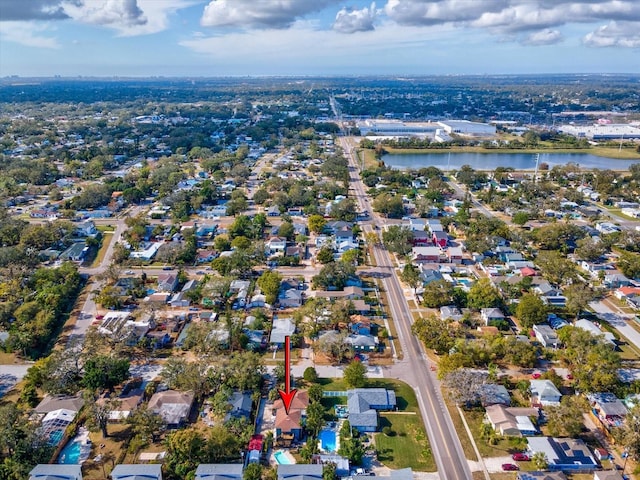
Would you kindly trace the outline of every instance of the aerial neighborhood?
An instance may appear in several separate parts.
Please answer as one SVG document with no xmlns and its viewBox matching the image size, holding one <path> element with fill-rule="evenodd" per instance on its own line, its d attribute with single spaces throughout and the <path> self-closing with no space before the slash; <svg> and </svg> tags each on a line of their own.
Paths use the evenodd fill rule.
<svg viewBox="0 0 640 480">
<path fill-rule="evenodd" d="M 429 78 L 414 84 L 392 80 L 302 79 L 293 83 L 276 78 L 206 84 L 94 80 L 26 85 L 0 82 L 0 479 L 104 479 L 333 480 L 373 475 L 399 480 L 430 478 L 623 479 L 640 473 L 640 109 L 635 88 L 626 84 L 614 92 L 594 77 L 594 91 L 551 89 L 551 85 L 518 83 L 493 91 L 479 79 L 459 84 Z M 101 87 L 112 92 L 106 100 L 94 93 Z"/>
</svg>

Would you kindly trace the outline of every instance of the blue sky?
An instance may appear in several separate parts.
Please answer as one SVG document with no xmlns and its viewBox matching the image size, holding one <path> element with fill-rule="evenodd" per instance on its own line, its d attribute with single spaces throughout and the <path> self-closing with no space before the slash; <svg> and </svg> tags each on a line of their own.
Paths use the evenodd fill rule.
<svg viewBox="0 0 640 480">
<path fill-rule="evenodd" d="M 0 0 L 0 76 L 14 75 L 27 76 L 156 76 L 297 75 L 384 75 L 528 73 L 640 73 L 640 0 L 380 0 L 376 3 L 360 0 L 345 1 L 329 0 Z"/>
</svg>

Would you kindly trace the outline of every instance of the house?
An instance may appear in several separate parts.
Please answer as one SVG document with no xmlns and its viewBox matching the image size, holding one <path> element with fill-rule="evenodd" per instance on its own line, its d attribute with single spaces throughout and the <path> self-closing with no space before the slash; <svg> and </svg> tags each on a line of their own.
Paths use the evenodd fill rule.
<svg viewBox="0 0 640 480">
<path fill-rule="evenodd" d="M 364 292 L 361 287 L 352 286 L 346 287 L 340 291 L 314 291 L 313 293 L 315 297 L 320 298 L 325 298 L 330 301 L 337 299 L 344 299 L 355 300 L 364 297 Z"/>
<path fill-rule="evenodd" d="M 463 316 L 459 308 L 455 306 L 444 306 L 440 308 L 440 312 L 441 320 L 452 320 L 457 321 L 462 320 Z"/>
<path fill-rule="evenodd" d="M 344 343 L 350 345 L 355 351 L 360 352 L 372 352 L 376 350 L 378 346 L 378 338 L 371 335 L 350 334 L 344 339 Z"/>
<path fill-rule="evenodd" d="M 215 259 L 218 253 L 214 250 L 201 250 L 197 252 L 196 261 L 201 264 L 204 263 L 209 263 Z"/>
<path fill-rule="evenodd" d="M 516 480 L 567 480 L 566 475 L 559 471 L 555 472 L 537 471 L 522 471 L 517 473 Z"/>
<path fill-rule="evenodd" d="M 595 470 L 594 473 L 594 480 L 623 480 L 625 477 L 619 472 L 615 470 Z"/>
<path fill-rule="evenodd" d="M 423 231 L 412 231 L 412 242 L 413 246 L 427 246 L 432 245 L 432 236 L 429 232 Z"/>
<path fill-rule="evenodd" d="M 632 281 L 627 277 L 623 274 L 619 272 L 614 272 L 605 275 L 603 281 L 604 286 L 608 288 L 613 288 L 626 287 L 631 285 Z"/>
<path fill-rule="evenodd" d="M 279 305 L 288 308 L 296 308 L 302 306 L 303 300 L 303 293 L 300 288 L 301 282 L 294 279 L 288 279 L 281 282 L 278 298 Z"/>
<path fill-rule="evenodd" d="M 428 230 L 432 233 L 438 232 L 442 232 L 445 230 L 444 229 L 440 221 L 441 220 L 433 219 L 427 219 L 427 226 Z"/>
<path fill-rule="evenodd" d="M 235 308 L 241 307 L 242 308 L 246 307 L 249 289 L 251 285 L 251 282 L 247 280 L 242 280 L 236 279 L 231 282 L 229 289 L 229 291 L 236 294 L 236 298 L 234 304 Z"/>
<path fill-rule="evenodd" d="M 414 263 L 440 263 L 440 255 L 441 253 L 440 248 L 433 246 L 427 246 L 423 247 L 412 247 L 412 259 Z"/>
<path fill-rule="evenodd" d="M 504 436 L 514 436 L 518 437 L 538 434 L 538 430 L 529 417 L 539 418 L 539 410 L 535 408 L 507 407 L 500 404 L 495 404 L 486 407 L 486 418 L 496 432 Z"/>
<path fill-rule="evenodd" d="M 266 215 L 269 217 L 276 217 L 280 216 L 280 209 L 278 205 L 271 205 L 273 206 L 269 206 L 266 210 Z"/>
<path fill-rule="evenodd" d="M 323 465 L 319 464 L 279 464 L 277 467 L 277 480 L 322 480 Z"/>
<path fill-rule="evenodd" d="M 273 236 L 266 242 L 267 252 L 268 255 L 273 255 L 277 253 L 284 253 L 285 249 L 286 249 L 287 239 L 282 237 Z"/>
<path fill-rule="evenodd" d="M 29 480 L 82 480 L 81 465 L 37 464 L 29 473 Z"/>
<path fill-rule="evenodd" d="M 243 480 L 243 464 L 199 464 L 196 470 L 194 480 Z"/>
<path fill-rule="evenodd" d="M 545 281 L 541 281 L 533 288 L 533 292 L 538 294 L 544 302 L 550 305 L 555 306 L 562 307 L 566 305 L 566 298 L 563 294 L 561 290 L 552 286 L 549 282 Z"/>
<path fill-rule="evenodd" d="M 252 409 L 252 400 L 250 392 L 233 392 L 227 401 L 230 407 L 225 416 L 225 422 L 232 418 L 244 418 L 249 419 Z"/>
<path fill-rule="evenodd" d="M 554 406 L 559 405 L 562 395 L 550 380 L 542 379 L 532 380 L 531 379 L 530 384 L 531 402 L 532 406 Z"/>
<path fill-rule="evenodd" d="M 267 305 L 266 301 L 266 297 L 263 293 L 257 292 L 252 296 L 248 305 L 248 308 L 259 308 L 264 307 Z"/>
<path fill-rule="evenodd" d="M 116 398 L 117 402 L 110 406 L 109 417 L 109 421 L 114 422 L 122 421 L 128 418 L 139 406 L 142 403 L 144 391 L 138 388 L 139 389 L 132 389 Z M 107 405 L 110 398 L 106 395 L 100 398 L 95 402 L 99 405 Z"/>
<path fill-rule="evenodd" d="M 640 287 L 623 286 L 617 289 L 613 294 L 620 300 L 626 300 L 627 298 L 631 298 L 640 295 Z"/>
<path fill-rule="evenodd" d="M 60 254 L 59 258 L 61 261 L 65 261 L 82 262 L 86 256 L 88 252 L 89 248 L 84 241 L 74 243 L 68 248 Z"/>
<path fill-rule="evenodd" d="M 491 322 L 499 322 L 505 320 L 505 316 L 499 308 L 482 308 L 481 311 L 481 317 L 483 321 L 484 321 L 486 325 L 491 325 Z"/>
<path fill-rule="evenodd" d="M 340 221 L 330 221 L 325 224 L 324 230 L 327 234 L 336 236 L 335 235 L 340 232 L 349 232 L 352 236 L 353 226 L 352 222 Z"/>
<path fill-rule="evenodd" d="M 480 386 L 479 395 L 481 405 L 486 408 L 488 406 L 497 404 L 507 406 L 511 405 L 511 399 L 508 390 L 502 385 L 486 383 Z"/>
<path fill-rule="evenodd" d="M 360 335 L 371 335 L 371 319 L 367 317 L 360 315 L 352 315 L 350 318 L 351 322 L 349 328 L 352 333 Z"/>
<path fill-rule="evenodd" d="M 162 480 L 161 464 L 120 464 L 115 466 L 110 475 L 112 480 Z"/>
<path fill-rule="evenodd" d="M 98 231 L 95 224 L 92 220 L 85 220 L 76 226 L 75 235 L 82 237 L 92 237 L 97 235 Z"/>
<path fill-rule="evenodd" d="M 168 303 L 173 307 L 187 307 L 190 305 L 191 301 L 187 293 L 197 288 L 198 284 L 198 280 L 189 280 L 184 285 L 180 292 L 176 293 L 171 299 Z"/>
<path fill-rule="evenodd" d="M 158 290 L 165 292 L 173 292 L 177 286 L 179 282 L 177 274 L 172 272 L 163 272 L 158 275 L 157 284 Z"/>
<path fill-rule="evenodd" d="M 296 328 L 295 324 L 292 318 L 273 318 L 272 329 L 270 337 L 270 343 L 275 346 L 280 348 L 284 345 L 285 341 L 285 337 L 291 335 L 295 332 Z"/>
<path fill-rule="evenodd" d="M 301 439 L 303 428 L 303 420 L 306 416 L 306 410 L 309 404 L 309 398 L 307 391 L 298 391 L 294 397 L 290 405 L 288 414 L 280 397 L 273 403 L 272 412 L 275 417 L 274 428 L 275 426 L 275 438 L 278 443 L 286 445 Z"/>
<path fill-rule="evenodd" d="M 207 209 L 207 211 L 209 218 L 215 217 L 226 216 L 228 208 L 225 202 L 224 204 L 219 204 L 214 206 Z"/>
<path fill-rule="evenodd" d="M 463 259 L 463 251 L 461 247 L 449 247 L 446 252 L 447 258 L 448 256 L 449 263 L 458 264 L 462 263 Z"/>
<path fill-rule="evenodd" d="M 167 391 L 158 392 L 153 395 L 149 401 L 148 405 L 148 409 L 160 415 L 163 419 L 169 428 L 178 428 L 186 422 L 189 416 L 194 400 L 195 396 L 193 392 L 181 392 L 173 390 L 165 390 Z"/>
<path fill-rule="evenodd" d="M 356 429 L 361 432 L 373 432 L 377 430 L 378 426 L 378 420 L 377 411 L 392 410 L 396 408 L 396 397 L 394 391 L 381 388 L 360 388 L 347 391 L 347 404 L 349 413 L 348 418 L 351 427 Z"/>
<path fill-rule="evenodd" d="M 560 343 L 559 338 L 556 332 L 553 328 L 548 325 L 544 324 L 538 324 L 533 326 L 533 330 L 535 334 L 536 339 L 546 348 L 557 348 Z"/>
<path fill-rule="evenodd" d="M 628 412 L 627 407 L 614 394 L 606 392 L 607 393 L 598 393 L 588 394 L 587 397 L 591 405 L 592 411 L 606 428 L 608 429 L 612 427 L 621 427 Z"/>
<path fill-rule="evenodd" d="M 81 395 L 46 395 L 43 399 L 34 409 L 35 413 L 42 415 L 58 410 L 63 409 L 71 411 L 76 413 L 80 411 L 85 402 Z"/>
<path fill-rule="evenodd" d="M 603 331 L 594 323 L 586 319 L 580 319 L 575 322 L 574 326 L 583 330 L 587 331 L 593 335 L 597 337 L 601 337 L 613 347 L 617 346 L 615 337 L 612 332 Z"/>
<path fill-rule="evenodd" d="M 438 270 L 431 268 L 425 268 L 423 264 L 419 266 L 420 276 L 424 285 L 427 285 L 433 282 L 443 280 L 443 274 Z"/>
<path fill-rule="evenodd" d="M 434 244 L 435 245 L 443 249 L 447 247 L 448 241 L 448 235 L 446 232 L 442 231 L 434 231 L 432 234 L 432 240 Z"/>
<path fill-rule="evenodd" d="M 581 439 L 542 437 L 528 437 L 528 450 L 532 456 L 541 451 L 546 456 L 549 470 L 556 471 L 583 472 L 590 472 L 598 468 L 598 464 L 592 455 L 587 445 Z"/>
<path fill-rule="evenodd" d="M 420 218 L 409 218 L 407 222 L 402 225 L 409 229 L 413 232 L 421 232 L 426 230 L 427 223 L 424 219 Z"/>
</svg>

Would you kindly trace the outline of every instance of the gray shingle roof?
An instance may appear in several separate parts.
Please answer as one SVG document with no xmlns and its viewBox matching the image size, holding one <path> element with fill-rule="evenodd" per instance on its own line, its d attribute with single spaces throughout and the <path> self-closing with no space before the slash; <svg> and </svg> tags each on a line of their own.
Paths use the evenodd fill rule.
<svg viewBox="0 0 640 480">
<path fill-rule="evenodd" d="M 195 474 L 195 480 L 242 480 L 243 464 L 200 464 L 197 468 Z"/>
</svg>

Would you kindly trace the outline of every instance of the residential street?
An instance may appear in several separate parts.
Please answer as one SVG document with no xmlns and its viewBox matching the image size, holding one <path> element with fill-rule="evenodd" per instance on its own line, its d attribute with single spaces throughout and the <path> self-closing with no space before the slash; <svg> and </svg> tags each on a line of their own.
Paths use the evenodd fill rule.
<svg viewBox="0 0 640 480">
<path fill-rule="evenodd" d="M 452 421 L 443 399 L 439 385 L 429 367 L 427 357 L 421 344 L 411 332 L 412 316 L 411 312 L 392 262 L 387 251 L 378 243 L 372 250 L 379 269 L 391 273 L 381 280 L 387 295 L 392 317 L 395 323 L 403 353 L 403 360 L 390 369 L 390 374 L 414 387 L 440 477 L 444 479 L 472 479 L 471 471 Z M 371 220 L 361 223 L 364 233 L 376 232 L 373 225 L 384 225 L 383 220 L 374 213 L 359 174 L 356 160 L 353 155 L 353 148 L 348 138 L 340 137 L 340 143 L 350 162 L 350 186 L 354 191 L 359 210 L 368 212 Z"/>
</svg>

